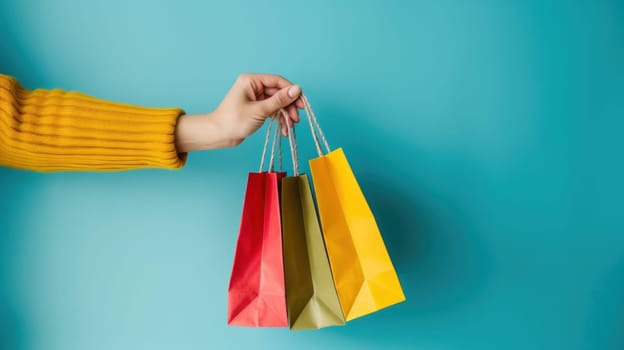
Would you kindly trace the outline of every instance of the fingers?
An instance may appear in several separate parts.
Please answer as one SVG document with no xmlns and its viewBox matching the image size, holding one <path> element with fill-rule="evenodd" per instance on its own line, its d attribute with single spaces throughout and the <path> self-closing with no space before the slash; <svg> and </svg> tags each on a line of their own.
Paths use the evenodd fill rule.
<svg viewBox="0 0 624 350">
<path fill-rule="evenodd" d="M 280 89 L 294 85 L 293 83 L 282 77 L 278 75 L 266 74 L 241 74 L 238 79 L 244 82 L 253 82 L 262 84 L 266 88 L 276 88 Z"/>
<path fill-rule="evenodd" d="M 295 105 L 296 104 L 292 104 L 288 106 L 286 110 L 291 120 L 296 123 L 297 122 L 299 121 L 299 116 L 297 108 Z"/>
<path fill-rule="evenodd" d="M 265 88 L 263 94 L 258 98 L 259 100 L 267 98 L 274 95 L 276 93 L 281 89 L 275 88 Z M 295 111 L 298 117 L 298 112 L 296 112 L 296 108 L 301 109 L 305 108 L 304 107 L 303 101 L 299 97 L 295 102 L 295 107 L 296 105 Z"/>
<path fill-rule="evenodd" d="M 299 97 L 295 102 L 296 103 L 292 103 L 286 107 L 283 107 L 287 113 L 290 119 L 293 123 L 298 123 L 300 119 L 297 107 L 298 102 L 302 102 Z M 268 95 L 271 96 L 275 94 L 273 94 Z"/>
<path fill-rule="evenodd" d="M 283 107 L 289 119 L 289 124 L 292 125 L 300 120 L 299 114 L 297 109 L 305 107 L 300 97 L 301 93 L 301 88 L 284 78 L 278 75 L 266 74 L 241 74 L 238 79 L 239 86 L 249 88 L 248 93 L 254 97 L 251 99 L 259 115 L 273 115 Z M 287 125 L 282 124 L 282 134 L 287 135 Z"/>
<path fill-rule="evenodd" d="M 288 137 L 288 128 L 292 128 L 295 123 L 299 122 L 300 118 L 299 117 L 297 108 L 296 103 L 292 103 L 286 107 L 282 107 L 277 111 L 276 116 L 280 119 L 281 131 L 282 135 Z"/>
<path fill-rule="evenodd" d="M 254 102 L 254 103 L 260 115 L 272 115 L 281 108 L 286 108 L 298 99 L 301 93 L 300 87 L 296 85 L 292 85 L 292 86 L 284 88 L 280 90 L 268 98 L 261 101 Z M 298 117 L 295 112 L 295 118 L 299 118 Z"/>
<path fill-rule="evenodd" d="M 265 88 L 264 93 L 266 97 L 271 96 L 278 92 L 281 89 L 275 88 Z"/>
<path fill-rule="evenodd" d="M 241 74 L 238 79 L 241 82 L 245 84 L 250 84 L 258 95 L 258 99 L 263 99 L 276 93 L 283 88 L 293 86 L 294 84 L 280 75 L 268 74 L 256 74 L 249 73 L 245 74 Z M 302 99 L 297 99 L 296 104 L 297 108 L 303 109 L 304 105 Z"/>
</svg>

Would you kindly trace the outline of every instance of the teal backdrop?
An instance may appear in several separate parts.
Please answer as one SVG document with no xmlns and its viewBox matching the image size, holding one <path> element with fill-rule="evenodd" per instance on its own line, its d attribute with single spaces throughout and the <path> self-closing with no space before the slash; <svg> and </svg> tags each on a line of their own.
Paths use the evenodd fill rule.
<svg viewBox="0 0 624 350">
<path fill-rule="evenodd" d="M 114 173 L 37 173 L 0 168 L 0 349 L 86 350 L 107 349 L 567 349 L 624 349 L 624 112 L 624 2 L 616 0 L 596 0 L 284 1 L 100 0 L 0 1 L 0 6 L 0 72 L 17 77 L 25 86 L 76 90 L 107 99 L 148 106 L 181 106 L 189 113 L 207 112 L 215 108 L 240 72 L 274 72 L 303 85 L 332 145 L 343 147 L 376 216 L 406 292 L 407 302 L 336 328 L 294 333 L 284 329 L 250 329 L 226 327 L 227 290 L 248 171 L 257 170 L 263 135 L 255 134 L 237 148 L 192 154 L 183 171 L 145 170 Z M 302 159 L 315 156 L 308 127 L 302 124 L 298 135 Z"/>
</svg>

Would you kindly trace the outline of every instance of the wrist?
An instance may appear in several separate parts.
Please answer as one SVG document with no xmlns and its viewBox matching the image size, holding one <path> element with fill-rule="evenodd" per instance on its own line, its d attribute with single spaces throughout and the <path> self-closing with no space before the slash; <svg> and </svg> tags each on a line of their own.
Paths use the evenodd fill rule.
<svg viewBox="0 0 624 350">
<path fill-rule="evenodd" d="M 232 147 L 239 144 L 228 137 L 224 130 L 214 112 L 206 114 L 188 115 L 184 115 L 179 118 L 176 127 L 176 145 L 178 152 L 182 153 L 194 151 Z"/>
</svg>

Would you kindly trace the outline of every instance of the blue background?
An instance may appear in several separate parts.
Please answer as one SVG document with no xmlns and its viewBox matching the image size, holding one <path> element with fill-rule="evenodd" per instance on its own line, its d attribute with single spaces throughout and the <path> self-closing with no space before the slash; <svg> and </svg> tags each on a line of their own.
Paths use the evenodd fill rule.
<svg viewBox="0 0 624 350">
<path fill-rule="evenodd" d="M 119 173 L 69 173 L 41 174 L 0 168 L 0 349 L 325 349 L 624 349 L 624 162 L 624 3 L 620 1 L 491 0 L 389 1 L 160 1 L 115 0 L 3 1 L 0 6 L 0 72 L 16 76 L 25 86 L 77 90 L 103 98 L 149 106 L 182 106 L 190 114 L 214 109 L 240 72 L 276 72 L 304 86 L 333 146 L 343 146 L 375 213 L 409 301 L 338 328 L 292 333 L 285 329 L 250 329 L 226 327 L 226 294 L 247 173 L 257 168 L 263 136 L 259 132 L 237 148 L 192 154 L 183 171 L 143 170 Z M 308 129 L 302 125 L 299 135 L 302 159 L 315 156 Z"/>
</svg>

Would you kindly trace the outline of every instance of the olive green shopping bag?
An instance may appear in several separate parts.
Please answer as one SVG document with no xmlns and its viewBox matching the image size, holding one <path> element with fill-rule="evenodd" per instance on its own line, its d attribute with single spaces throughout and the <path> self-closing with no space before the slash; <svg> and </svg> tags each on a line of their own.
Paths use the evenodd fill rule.
<svg viewBox="0 0 624 350">
<path fill-rule="evenodd" d="M 307 175 L 298 173 L 298 167 L 296 143 L 293 128 L 288 124 L 288 134 L 293 162 L 294 176 L 282 178 L 281 206 L 282 210 L 282 227 L 284 266 L 286 289 L 287 311 L 291 330 L 314 329 L 330 326 L 341 325 L 345 323 L 332 275 Z M 288 123 L 288 116 L 284 117 Z"/>
</svg>

